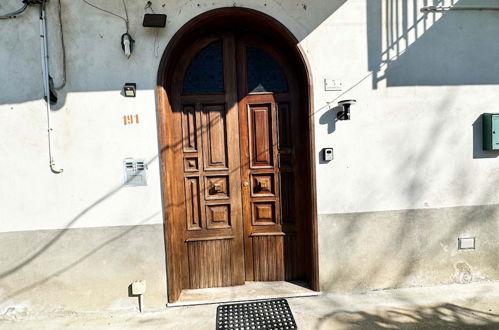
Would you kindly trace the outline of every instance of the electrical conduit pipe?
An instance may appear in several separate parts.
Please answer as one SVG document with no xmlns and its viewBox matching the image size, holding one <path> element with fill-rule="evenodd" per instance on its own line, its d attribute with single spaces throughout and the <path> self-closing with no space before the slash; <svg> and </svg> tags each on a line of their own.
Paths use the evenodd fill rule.
<svg viewBox="0 0 499 330">
<path fill-rule="evenodd" d="M 48 142 L 49 162 L 51 171 L 56 174 L 62 173 L 64 169 L 60 169 L 56 167 L 54 158 L 52 152 L 52 134 L 51 119 L 50 96 L 49 67 L 48 44 L 47 37 L 46 14 L 45 7 L 46 1 L 43 1 L 40 5 L 40 26 L 41 48 L 42 69 L 44 88 L 44 92 L 46 99 L 47 123 L 48 138 Z"/>
</svg>

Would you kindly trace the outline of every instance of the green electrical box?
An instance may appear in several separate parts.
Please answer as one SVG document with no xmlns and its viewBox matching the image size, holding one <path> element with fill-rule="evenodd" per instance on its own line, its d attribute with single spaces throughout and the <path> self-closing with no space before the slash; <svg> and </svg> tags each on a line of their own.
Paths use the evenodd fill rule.
<svg viewBox="0 0 499 330">
<path fill-rule="evenodd" d="M 499 113 L 485 113 L 482 115 L 483 133 L 483 150 L 493 151 L 495 150 L 499 150 Z"/>
</svg>

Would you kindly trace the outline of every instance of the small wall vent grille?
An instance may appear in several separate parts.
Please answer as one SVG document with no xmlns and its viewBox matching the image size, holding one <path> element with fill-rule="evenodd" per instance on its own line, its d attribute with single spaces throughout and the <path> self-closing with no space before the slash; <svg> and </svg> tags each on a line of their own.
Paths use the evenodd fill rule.
<svg viewBox="0 0 499 330">
<path fill-rule="evenodd" d="M 147 164 L 144 159 L 139 159 L 127 158 L 123 160 L 124 174 L 124 185 L 132 187 L 135 186 L 147 186 L 147 174 L 146 176 Z"/>
</svg>

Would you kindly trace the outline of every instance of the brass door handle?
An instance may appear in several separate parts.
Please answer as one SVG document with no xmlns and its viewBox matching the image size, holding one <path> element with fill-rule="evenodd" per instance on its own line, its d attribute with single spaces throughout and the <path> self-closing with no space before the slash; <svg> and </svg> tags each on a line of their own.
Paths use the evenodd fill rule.
<svg viewBox="0 0 499 330">
<path fill-rule="evenodd" d="M 248 187 L 249 186 L 249 182 L 245 181 L 244 180 L 243 185 L 244 187 Z"/>
</svg>

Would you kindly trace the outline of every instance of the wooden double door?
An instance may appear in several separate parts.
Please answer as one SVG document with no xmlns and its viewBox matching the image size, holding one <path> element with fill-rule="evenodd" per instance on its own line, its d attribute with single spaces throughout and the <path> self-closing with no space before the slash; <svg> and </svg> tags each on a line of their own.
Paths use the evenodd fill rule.
<svg viewBox="0 0 499 330">
<path fill-rule="evenodd" d="M 170 215 L 167 230 L 168 248 L 175 250 L 168 253 L 169 281 L 180 283 L 179 288 L 201 288 L 240 285 L 247 281 L 305 280 L 307 263 L 310 251 L 306 243 L 308 237 L 306 203 L 308 190 L 306 176 L 308 157 L 303 155 L 308 150 L 303 133 L 306 123 L 301 106 L 300 86 L 291 64 L 272 42 L 249 34 L 221 33 L 202 37 L 192 44 L 178 63 L 174 75 L 171 97 L 172 116 L 170 146 L 174 151 L 166 167 L 169 173 L 167 184 L 173 185 L 167 211 Z"/>
</svg>

